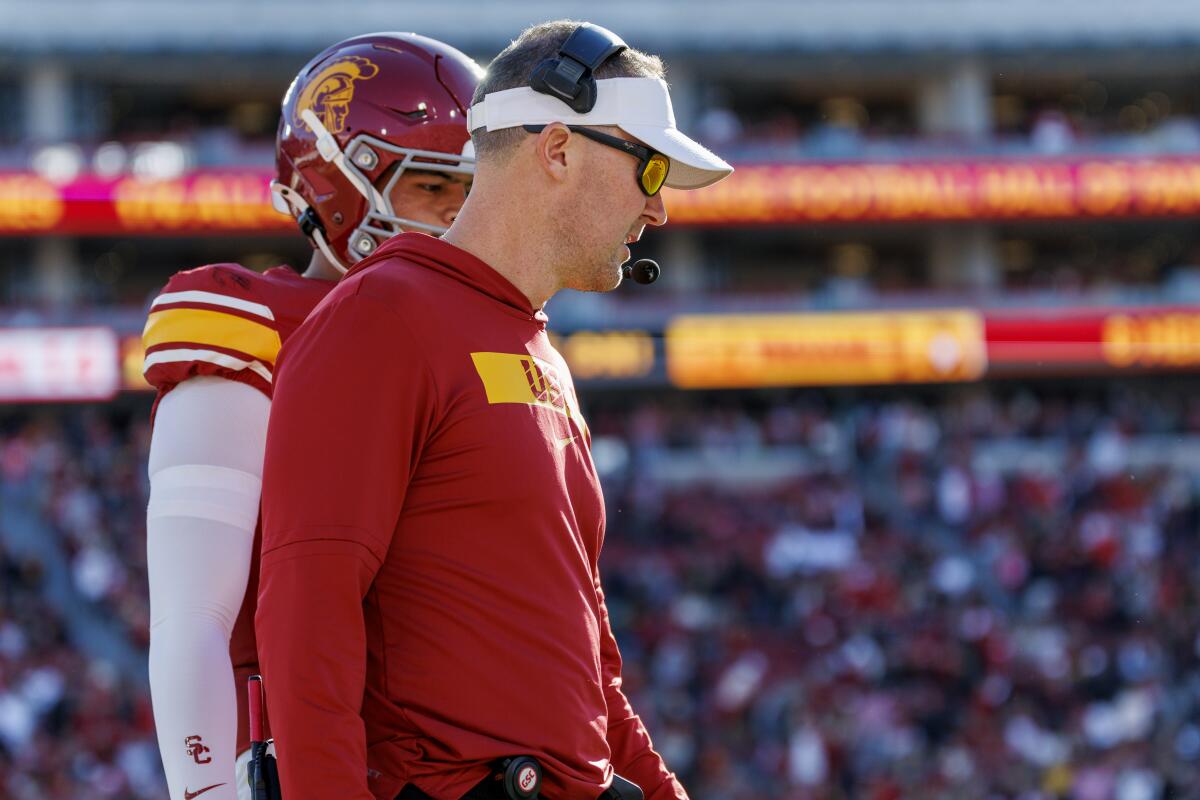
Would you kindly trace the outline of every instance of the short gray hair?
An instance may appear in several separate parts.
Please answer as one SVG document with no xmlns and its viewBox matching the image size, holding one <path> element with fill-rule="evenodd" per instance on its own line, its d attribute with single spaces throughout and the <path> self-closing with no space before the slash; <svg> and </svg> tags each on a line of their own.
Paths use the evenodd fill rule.
<svg viewBox="0 0 1200 800">
<path fill-rule="evenodd" d="M 554 58 L 569 36 L 582 22 L 570 20 L 556 20 L 529 27 L 491 62 L 483 79 L 478 85 L 473 96 L 472 104 L 478 103 L 488 94 L 508 89 L 528 86 L 534 68 L 545 59 Z M 665 68 L 660 58 L 634 49 L 628 48 L 609 59 L 594 71 L 594 78 L 639 77 L 665 78 Z M 491 131 L 481 128 L 472 133 L 472 140 L 478 160 L 504 160 L 512 153 L 527 134 L 521 127 Z"/>
</svg>

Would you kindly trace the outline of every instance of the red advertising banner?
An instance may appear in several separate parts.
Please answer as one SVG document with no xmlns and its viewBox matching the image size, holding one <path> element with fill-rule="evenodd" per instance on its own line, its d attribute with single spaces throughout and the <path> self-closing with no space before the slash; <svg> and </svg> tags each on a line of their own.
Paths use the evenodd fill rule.
<svg viewBox="0 0 1200 800">
<path fill-rule="evenodd" d="M 1200 370 L 1200 307 L 1161 307 L 1022 310 L 984 313 L 970 310 L 811 313 L 768 315 L 687 315 L 674 318 L 666 327 L 665 346 L 667 375 L 679 388 L 714 388 L 851 385 L 973 381 L 989 377 L 1100 375 L 1169 371 Z"/>
<path fill-rule="evenodd" d="M 1011 312 L 991 314 L 985 319 L 989 375 L 1085 372 L 1099 374 L 1129 370 L 1174 370 L 1200 368 L 1200 307 L 1143 307 L 1123 309 L 1057 309 L 1034 312 Z"/>
<path fill-rule="evenodd" d="M 149 181 L 131 177 L 109 178 L 82 176 L 66 184 L 58 185 L 36 175 L 25 173 L 0 173 L 0 234 L 42 234 L 59 233 L 103 235 L 125 233 L 156 235 L 294 230 L 294 222 L 271 207 L 268 187 L 270 174 L 260 171 L 199 172 L 178 179 Z"/>
<path fill-rule="evenodd" d="M 729 179 L 700 191 L 664 191 L 672 223 L 699 225 L 793 224 L 1025 219 L 1066 219 L 1187 216 L 1200 215 L 1200 156 L 1172 158 L 900 163 L 849 163 L 741 165 Z M 154 181 L 83 176 L 60 186 L 32 173 L 0 173 L 0 234 L 96 234 L 127 233 L 159 235 L 294 230 L 293 222 L 271 209 L 268 187 L 272 172 L 264 170 L 199 171 L 178 179 Z"/>
<path fill-rule="evenodd" d="M 759 224 L 853 222 L 877 222 L 1187 216 L 1200 214 L 1200 157 L 1129 160 L 1099 159 L 1073 161 L 1028 160 L 1024 161 L 910 163 L 861 163 L 739 166 L 731 177 L 703 191 L 669 191 L 666 201 L 673 224 Z"/>
</svg>

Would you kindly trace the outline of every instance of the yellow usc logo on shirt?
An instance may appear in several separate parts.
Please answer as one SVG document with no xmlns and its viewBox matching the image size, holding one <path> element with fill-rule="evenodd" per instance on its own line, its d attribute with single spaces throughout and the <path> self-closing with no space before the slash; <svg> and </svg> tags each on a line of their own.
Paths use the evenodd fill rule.
<svg viewBox="0 0 1200 800">
<path fill-rule="evenodd" d="M 588 428 L 577 406 L 573 394 L 566 392 L 554 366 L 529 354 L 518 354 L 487 352 L 472 352 L 471 358 L 483 384 L 489 405 L 502 404 L 522 404 L 550 409 L 575 422 L 579 431 L 586 437 Z M 560 438 L 556 443 L 559 451 L 578 439 L 578 434 Z"/>
<path fill-rule="evenodd" d="M 574 407 L 574 399 L 565 392 L 555 366 L 531 355 L 487 352 L 472 352 L 471 358 L 484 386 L 489 404 L 515 403 L 539 406 L 551 409 L 569 418 L 574 418 L 582 424 L 578 409 Z"/>
<path fill-rule="evenodd" d="M 354 93 L 356 81 L 371 79 L 378 74 L 380 68 L 368 59 L 360 56 L 348 56 L 338 60 L 321 70 L 306 86 L 299 97 L 295 111 L 299 125 L 302 120 L 302 112 L 306 109 L 311 109 L 330 133 L 339 133 L 344 130 L 345 122 Z"/>
</svg>

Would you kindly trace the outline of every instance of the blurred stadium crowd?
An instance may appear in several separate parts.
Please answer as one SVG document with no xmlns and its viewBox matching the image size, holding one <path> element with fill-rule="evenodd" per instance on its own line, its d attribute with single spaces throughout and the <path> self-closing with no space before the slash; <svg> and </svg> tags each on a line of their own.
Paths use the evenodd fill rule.
<svg viewBox="0 0 1200 800">
<path fill-rule="evenodd" d="M 0 441 L 0 500 L 9 537 L 51 546 L 49 558 L 0 550 L 0 747 L 0 794 L 13 800 L 93 797 L 150 798 L 165 794 L 147 686 L 112 661 L 85 656 L 69 629 L 71 604 L 54 603 L 46 562 L 64 568 L 67 586 L 79 598 L 98 603 L 104 614 L 117 619 L 131 649 L 146 650 L 149 620 L 146 592 L 144 525 L 147 424 L 134 426 L 145 433 L 140 440 L 126 440 L 104 410 L 74 415 L 48 415 L 11 421 Z"/>
<path fill-rule="evenodd" d="M 1175 797 L 1200 779 L 1200 638 L 1192 622 L 1200 616 L 1200 545 L 1193 534 L 1200 519 L 1200 395 L 1181 387 L 1136 384 L 1042 392 L 1001 388 L 939 390 L 906 399 L 886 392 L 641 397 L 630 411 L 597 396 L 589 413 L 607 489 L 610 522 L 604 560 L 607 601 L 624 653 L 626 688 L 666 757 L 696 798 L 1057 798 L 1129 800 Z M 0 793 L 15 800 L 156 797 L 163 792 L 146 689 L 102 659 L 89 659 L 71 645 L 68 617 L 48 599 L 43 562 L 0 552 Z M 147 644 L 143 519 L 148 423 L 140 411 L 92 408 L 65 413 L 9 415 L 0 426 L 0 462 L 7 519 L 34 526 L 24 535 L 50 537 L 78 595 L 102 604 L 137 653 Z M 708 477 L 671 467 L 684 452 Z"/>
</svg>

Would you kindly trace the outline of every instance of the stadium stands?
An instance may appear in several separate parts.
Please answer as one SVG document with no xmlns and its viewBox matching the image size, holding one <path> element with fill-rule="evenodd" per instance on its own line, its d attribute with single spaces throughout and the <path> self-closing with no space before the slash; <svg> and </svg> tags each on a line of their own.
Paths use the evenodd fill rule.
<svg viewBox="0 0 1200 800">
<path fill-rule="evenodd" d="M 1200 515 L 1200 402 L 1192 387 L 1139 381 L 1129 386 L 942 388 L 907 397 L 886 389 L 843 394 L 701 395 L 638 398 L 631 407 L 603 395 L 588 404 L 598 462 L 607 485 L 610 526 L 603 563 L 610 610 L 624 650 L 627 688 L 667 757 L 696 798 L 763 798 L 1165 797 L 1200 778 L 1200 728 L 1195 724 L 1199 546 L 1193 534 Z M 72 647 L 62 617 L 45 599 L 39 565 L 6 556 L 0 635 L 0 774 L 11 797 L 155 797 L 159 791 L 145 687 L 117 673 L 109 659 L 85 656 Z M 116 409 L 5 416 L 0 444 L 6 508 L 34 503 L 69 563 L 76 593 L 100 603 L 124 625 L 130 649 L 146 643 L 142 524 L 145 415 Z M 698 472 L 678 468 L 680 462 L 711 465 Z"/>
</svg>

